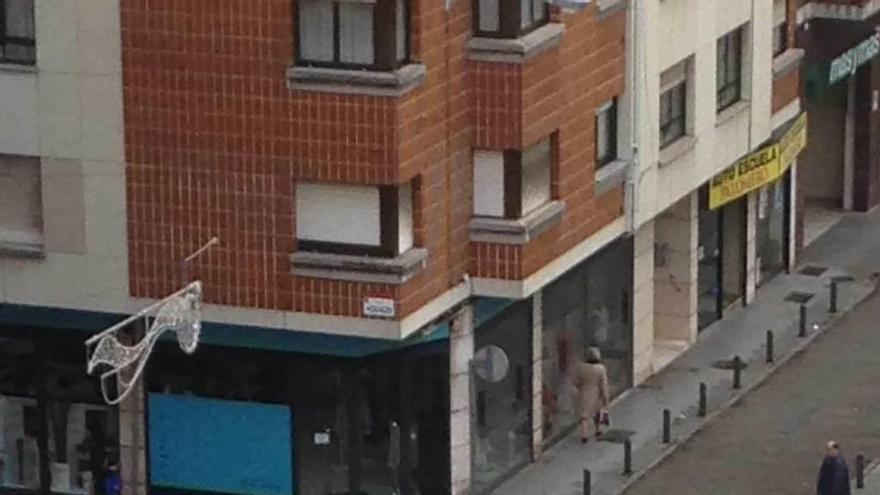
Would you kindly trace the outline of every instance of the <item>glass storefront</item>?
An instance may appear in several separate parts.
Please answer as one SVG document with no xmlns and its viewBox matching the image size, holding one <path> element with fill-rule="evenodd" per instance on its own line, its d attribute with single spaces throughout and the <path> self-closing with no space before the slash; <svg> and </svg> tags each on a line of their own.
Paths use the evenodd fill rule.
<svg viewBox="0 0 880 495">
<path fill-rule="evenodd" d="M 153 357 L 146 377 L 149 392 L 283 405 L 290 407 L 293 457 L 292 473 L 294 492 L 303 495 L 381 495 L 395 493 L 402 495 L 441 495 L 449 492 L 449 414 L 448 343 L 444 341 L 363 358 L 334 358 L 203 345 L 193 356 L 182 356 L 175 346 L 162 347 Z M 152 493 L 163 493 L 163 487 L 154 484 Z"/>
<path fill-rule="evenodd" d="M 88 376 L 85 371 L 84 336 L 43 329 L 0 329 L 0 493 L 103 494 L 106 478 L 118 476 L 118 418 L 115 409 L 104 405 L 97 379 Z"/>
<path fill-rule="evenodd" d="M 508 363 L 508 371 L 502 380 L 492 383 L 480 377 L 478 372 L 473 378 L 474 424 L 472 451 L 472 491 L 476 494 L 486 493 L 512 473 L 531 461 L 531 433 L 532 332 L 531 301 L 527 299 L 515 303 L 476 329 L 474 338 L 475 349 L 478 353 L 487 346 L 497 346 L 505 353 Z"/>
<path fill-rule="evenodd" d="M 764 284 L 777 274 L 785 271 L 787 262 L 789 202 L 789 187 L 790 173 L 786 173 L 784 177 L 778 181 L 760 189 L 758 194 L 757 211 L 757 247 L 756 270 L 758 277 L 758 285 Z"/>
<path fill-rule="evenodd" d="M 722 318 L 724 310 L 742 299 L 744 295 L 745 281 L 746 203 L 744 198 L 732 201 L 715 210 L 709 209 L 708 188 L 704 187 L 699 190 L 698 247 L 698 329 L 703 330 Z"/>
<path fill-rule="evenodd" d="M 545 288 L 542 294 L 543 310 L 543 364 L 542 371 L 543 387 L 542 398 L 545 442 L 552 442 L 571 431 L 577 425 L 579 414 L 574 376 L 577 364 L 583 362 L 588 348 L 597 347 L 601 350 L 603 362 L 607 368 L 612 398 L 632 386 L 632 308 L 631 299 L 633 256 L 632 239 L 620 239 Z"/>
</svg>

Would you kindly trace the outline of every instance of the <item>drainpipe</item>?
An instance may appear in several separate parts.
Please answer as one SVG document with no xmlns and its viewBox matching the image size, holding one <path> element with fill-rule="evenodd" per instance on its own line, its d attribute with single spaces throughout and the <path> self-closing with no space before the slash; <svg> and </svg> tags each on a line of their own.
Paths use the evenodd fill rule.
<svg viewBox="0 0 880 495">
<path fill-rule="evenodd" d="M 638 207 L 638 191 L 641 173 L 639 163 L 639 157 L 640 129 L 639 124 L 640 114 L 639 110 L 640 104 L 641 88 L 639 84 L 639 76 L 644 69 L 642 61 L 642 40 L 643 31 L 640 25 L 644 0 L 630 1 L 629 17 L 631 29 L 630 44 L 630 63 L 628 68 L 629 72 L 631 96 L 630 120 L 631 136 L 630 143 L 632 156 L 627 172 L 625 191 L 626 229 L 627 233 L 634 235 L 637 228 L 636 212 Z"/>
</svg>

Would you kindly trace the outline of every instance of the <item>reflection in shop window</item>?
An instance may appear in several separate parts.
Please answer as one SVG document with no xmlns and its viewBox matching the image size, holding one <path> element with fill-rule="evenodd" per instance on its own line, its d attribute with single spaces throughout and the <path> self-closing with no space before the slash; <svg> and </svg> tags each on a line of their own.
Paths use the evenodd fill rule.
<svg viewBox="0 0 880 495">
<path fill-rule="evenodd" d="M 584 362 L 587 348 L 599 347 L 608 372 L 611 395 L 615 397 L 631 386 L 632 346 L 631 290 L 632 276 L 632 243 L 628 240 L 622 240 L 613 244 L 543 290 L 542 404 L 544 421 L 544 441 L 551 442 L 560 438 L 576 427 L 580 414 L 575 383 L 575 373 L 579 363 Z"/>
<path fill-rule="evenodd" d="M 505 378 L 494 384 L 478 376 L 474 376 L 474 398 L 475 430 L 473 434 L 473 452 L 472 489 L 475 494 L 486 493 L 500 480 L 530 461 L 531 455 L 531 326 L 530 302 L 526 300 L 515 304 L 491 320 L 477 328 L 475 332 L 475 347 L 477 351 L 486 346 L 493 345 L 503 350 L 509 363 L 509 370 Z"/>
</svg>

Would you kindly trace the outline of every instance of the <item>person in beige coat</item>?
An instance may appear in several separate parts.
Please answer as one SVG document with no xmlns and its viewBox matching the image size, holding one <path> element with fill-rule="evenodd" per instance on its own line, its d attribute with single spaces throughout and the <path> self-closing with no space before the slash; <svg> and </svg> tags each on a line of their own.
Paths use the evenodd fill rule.
<svg viewBox="0 0 880 495">
<path fill-rule="evenodd" d="M 593 422 L 597 437 L 600 433 L 600 417 L 599 413 L 608 407 L 609 397 L 607 370 L 601 362 L 601 354 L 598 348 L 592 347 L 587 352 L 587 361 L 578 365 L 576 377 L 576 383 L 578 391 L 578 402 L 581 408 L 580 415 L 581 441 L 586 444 L 589 436 L 589 423 Z"/>
</svg>

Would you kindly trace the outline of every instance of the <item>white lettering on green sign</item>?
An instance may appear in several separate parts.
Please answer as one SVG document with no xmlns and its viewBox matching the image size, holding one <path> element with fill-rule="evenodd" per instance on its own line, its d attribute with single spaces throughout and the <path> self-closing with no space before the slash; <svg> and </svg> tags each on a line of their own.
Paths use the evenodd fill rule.
<svg viewBox="0 0 880 495">
<path fill-rule="evenodd" d="M 840 80 L 856 73 L 857 69 L 869 61 L 880 53 L 880 36 L 874 35 L 852 48 L 835 59 L 831 63 L 829 75 L 829 84 L 833 84 Z"/>
</svg>

